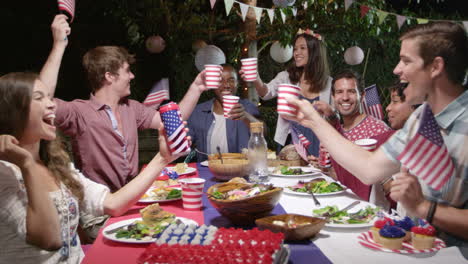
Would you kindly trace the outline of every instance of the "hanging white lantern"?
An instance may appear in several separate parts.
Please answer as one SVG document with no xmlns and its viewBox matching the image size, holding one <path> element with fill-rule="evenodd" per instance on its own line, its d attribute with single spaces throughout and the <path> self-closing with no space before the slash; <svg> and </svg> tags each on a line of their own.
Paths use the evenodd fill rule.
<svg viewBox="0 0 468 264">
<path fill-rule="evenodd" d="M 349 65 L 356 65 L 361 64 L 364 58 L 364 54 L 363 50 L 359 47 L 358 46 L 354 46 L 347 49 L 344 54 L 344 58 L 345 62 Z"/>
<path fill-rule="evenodd" d="M 165 41 L 161 36 L 157 35 L 158 36 L 151 36 L 145 41 L 146 49 L 151 53 L 159 53 L 163 51 L 165 49 L 166 45 Z"/>
<path fill-rule="evenodd" d="M 273 0 L 273 4 L 276 6 L 284 8 L 290 6 L 294 5 L 295 1 L 296 0 Z"/>
<path fill-rule="evenodd" d="M 212 45 L 208 45 L 198 50 L 195 57 L 195 64 L 198 70 L 201 71 L 204 69 L 204 65 L 209 64 L 218 64 L 218 65 L 226 63 L 226 58 L 224 53 L 221 49 L 216 46 Z"/>
<path fill-rule="evenodd" d="M 204 40 L 198 39 L 196 40 L 192 43 L 192 49 L 195 53 L 196 52 L 200 49 L 207 46 L 207 44 Z"/>
<path fill-rule="evenodd" d="M 270 50 L 270 55 L 273 59 L 275 61 L 279 63 L 284 63 L 288 61 L 292 58 L 293 54 L 293 48 L 290 44 L 285 47 L 281 46 L 280 42 L 277 41 L 271 45 Z"/>
</svg>

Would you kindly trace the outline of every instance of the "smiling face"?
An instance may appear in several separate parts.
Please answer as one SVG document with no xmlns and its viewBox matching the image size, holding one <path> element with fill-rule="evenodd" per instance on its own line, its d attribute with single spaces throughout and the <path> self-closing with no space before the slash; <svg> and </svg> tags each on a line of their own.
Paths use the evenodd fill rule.
<svg viewBox="0 0 468 264">
<path fill-rule="evenodd" d="M 335 81 L 334 86 L 334 92 L 333 97 L 335 104 L 335 108 L 339 111 L 340 115 L 344 117 L 353 115 L 359 112 L 359 107 L 360 103 L 358 100 L 358 91 L 356 81 L 355 79 L 346 78 L 342 78 Z"/>
<path fill-rule="evenodd" d="M 309 53 L 307 45 L 307 43 L 304 37 L 298 37 L 296 41 L 294 47 L 294 60 L 297 68 L 298 67 L 303 67 L 307 65 L 309 57 Z"/>
<path fill-rule="evenodd" d="M 40 80 L 36 80 L 33 87 L 32 96 L 30 107 L 29 118 L 23 134 L 20 140 L 21 144 L 31 144 L 36 143 L 42 139 L 50 141 L 56 139 L 56 128 L 54 124 L 56 105 L 52 100 L 47 88 L 45 86 Z"/>
<path fill-rule="evenodd" d="M 401 82 L 411 84 L 405 89 L 404 93 L 406 97 L 406 101 L 411 105 L 418 104 L 424 101 L 429 91 L 432 87 L 431 75 L 429 70 L 430 64 L 425 67 L 423 59 L 419 54 L 419 44 L 417 38 L 413 38 L 409 39 L 403 39 L 400 52 L 400 60 L 393 72 L 398 75 Z"/>
<path fill-rule="evenodd" d="M 119 69 L 117 73 L 118 74 L 112 74 L 113 78 L 113 84 L 115 88 L 115 90 L 119 95 L 122 98 L 130 95 L 130 85 L 131 81 L 135 77 L 130 68 L 130 66 L 126 61 Z"/>
<path fill-rule="evenodd" d="M 406 121 L 414 110 L 412 106 L 407 103 L 407 101 L 403 101 L 396 91 L 391 91 L 391 103 L 387 106 L 386 110 L 388 114 L 388 120 L 392 129 L 396 130 L 401 129 L 404 125 Z"/>
<path fill-rule="evenodd" d="M 222 103 L 222 99 L 223 95 L 236 95 L 237 91 L 237 76 L 233 68 L 229 66 L 224 66 L 223 69 L 221 77 L 222 78 L 221 83 L 219 88 L 214 90 L 215 95 L 217 99 Z"/>
</svg>

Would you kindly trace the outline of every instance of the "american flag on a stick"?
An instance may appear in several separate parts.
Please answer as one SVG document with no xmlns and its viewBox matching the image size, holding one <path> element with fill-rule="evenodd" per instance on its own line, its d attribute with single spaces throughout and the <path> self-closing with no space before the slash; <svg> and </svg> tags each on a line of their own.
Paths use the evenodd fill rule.
<svg viewBox="0 0 468 264">
<path fill-rule="evenodd" d="M 374 84 L 369 87 L 365 88 L 364 109 L 365 113 L 374 117 L 378 119 L 383 120 L 384 115 L 383 114 L 383 110 L 378 93 L 377 86 Z"/>
<path fill-rule="evenodd" d="M 190 147 L 186 138 L 187 134 L 186 135 L 185 127 L 182 121 L 178 105 L 172 102 L 161 106 L 159 110 L 166 134 L 168 143 L 172 153 L 175 154 L 188 152 L 190 151 Z"/>
<path fill-rule="evenodd" d="M 298 154 L 306 161 L 308 160 L 307 157 L 308 153 L 307 148 L 311 143 L 294 125 L 291 125 L 291 133 L 292 141 Z"/>
<path fill-rule="evenodd" d="M 149 106 L 156 108 L 159 106 L 162 101 L 170 99 L 169 98 L 169 82 L 167 78 L 163 78 L 153 86 L 143 103 L 144 105 Z"/>
<path fill-rule="evenodd" d="M 437 190 L 441 189 L 444 185 L 453 175 L 455 169 L 450 156 L 445 145 L 438 125 L 431 110 L 430 106 L 426 103 L 421 114 L 420 124 L 418 130 L 413 138 L 409 142 L 401 154 L 397 157 L 403 165 L 410 169 L 413 174 L 421 178 L 423 182 L 427 184 L 434 189 Z"/>
<path fill-rule="evenodd" d="M 75 12 L 75 0 L 57 0 L 58 4 L 58 8 L 60 12 L 65 13 L 70 19 L 70 23 L 73 21 Z"/>
</svg>

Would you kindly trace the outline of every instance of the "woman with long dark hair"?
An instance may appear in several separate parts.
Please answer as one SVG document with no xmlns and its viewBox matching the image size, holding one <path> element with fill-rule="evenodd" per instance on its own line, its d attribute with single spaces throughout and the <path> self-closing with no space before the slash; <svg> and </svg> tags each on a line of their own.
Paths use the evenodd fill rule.
<svg viewBox="0 0 468 264">
<path fill-rule="evenodd" d="M 309 30 L 302 31 L 301 29 L 293 40 L 294 46 L 293 60 L 286 71 L 279 72 L 276 77 L 268 83 L 264 83 L 259 76 L 253 83 L 260 97 L 264 100 L 268 100 L 277 97 L 278 85 L 284 83 L 294 84 L 301 88 L 301 98 L 306 99 L 311 102 L 319 100 L 331 104 L 331 80 L 329 66 L 326 49 L 322 36 Z M 308 147 L 309 154 L 318 155 L 319 142 L 316 136 L 311 130 L 296 123 L 292 123 L 296 130 L 303 134 L 311 143 Z M 288 140 L 288 135 L 290 131 L 288 122 L 279 116 L 275 134 L 275 141 L 282 146 L 286 145 Z"/>
<path fill-rule="evenodd" d="M 38 79 L 38 75 L 31 73 L 10 73 L 0 78 L 0 223 L 0 263 L 79 263 L 84 256 L 77 233 L 80 210 L 98 215 L 107 214 L 115 216 L 122 214 L 141 197 L 164 167 L 175 158 L 169 152 L 163 135 L 159 137 L 160 152 L 153 158 L 144 171 L 117 192 L 110 193 L 108 187 L 89 180 L 72 167 L 70 160 L 61 143 L 56 137 L 54 122 L 56 106 L 43 83 Z"/>
</svg>

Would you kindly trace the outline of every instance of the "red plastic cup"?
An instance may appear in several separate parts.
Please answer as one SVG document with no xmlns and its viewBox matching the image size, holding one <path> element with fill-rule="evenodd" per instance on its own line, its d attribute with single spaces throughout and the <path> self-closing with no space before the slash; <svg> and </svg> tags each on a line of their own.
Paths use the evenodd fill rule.
<svg viewBox="0 0 468 264">
<path fill-rule="evenodd" d="M 186 178 L 178 180 L 182 188 L 182 198 L 183 206 L 185 210 L 201 210 L 202 206 L 202 200 L 203 190 L 205 182 L 205 179 L 199 178 Z"/>
<path fill-rule="evenodd" d="M 297 114 L 297 108 L 295 105 L 291 104 L 287 101 L 287 99 L 293 97 L 298 98 L 301 93 L 301 88 L 298 86 L 290 84 L 280 84 L 278 88 L 277 110 L 278 114 L 283 115 L 296 116 Z"/>
<path fill-rule="evenodd" d="M 330 168 L 331 166 L 330 154 L 328 152 L 322 145 L 320 145 L 319 150 L 319 166 L 323 168 Z"/>
</svg>

